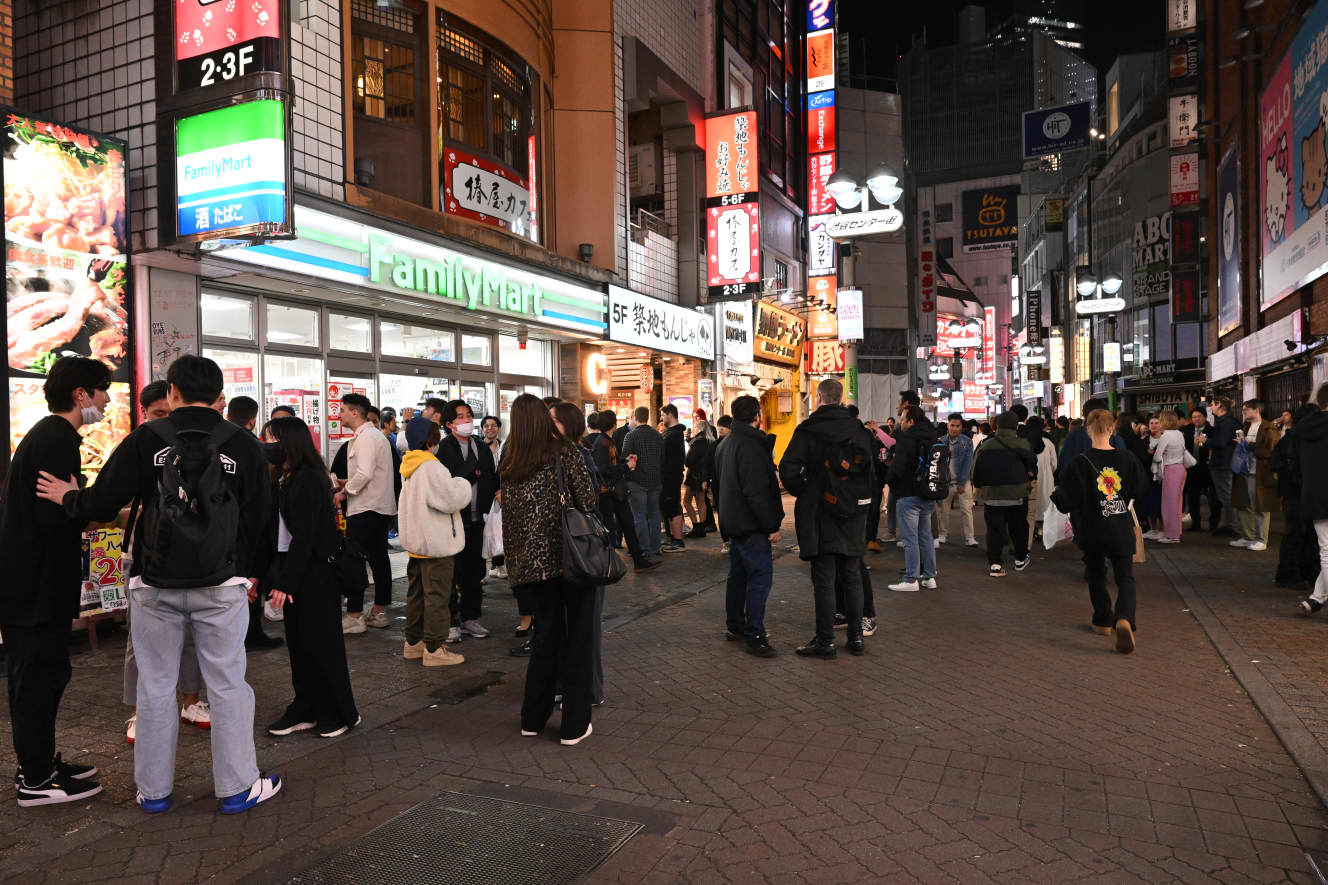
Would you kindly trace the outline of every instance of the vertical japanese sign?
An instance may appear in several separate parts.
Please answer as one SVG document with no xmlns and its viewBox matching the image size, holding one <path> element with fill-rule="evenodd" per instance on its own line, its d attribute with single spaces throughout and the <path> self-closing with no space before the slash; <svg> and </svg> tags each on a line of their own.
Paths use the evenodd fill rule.
<svg viewBox="0 0 1328 885">
<path fill-rule="evenodd" d="M 918 345 L 924 347 L 934 347 L 937 341 L 936 330 L 936 276 L 933 226 L 934 202 L 934 192 L 930 187 L 918 189 L 917 197 L 919 222 L 918 227 L 918 309 L 917 317 Z"/>
<path fill-rule="evenodd" d="M 1169 96 L 1169 147 L 1174 148 L 1183 148 L 1197 141 L 1195 125 L 1199 120 L 1197 94 L 1183 94 Z"/>
<path fill-rule="evenodd" d="M 808 0 L 807 35 L 806 127 L 808 143 L 809 168 L 807 209 L 808 275 L 808 292 L 811 296 L 815 284 L 828 285 L 834 291 L 837 265 L 835 243 L 829 232 L 828 223 L 834 216 L 836 205 L 828 190 L 828 179 L 836 168 L 835 68 L 836 62 L 835 13 L 833 0 Z"/>
<path fill-rule="evenodd" d="M 862 290 L 856 289 L 843 289 L 838 292 L 838 310 L 837 315 L 839 339 L 843 341 L 861 341 L 864 337 L 864 303 Z"/>
<path fill-rule="evenodd" d="M 807 60 L 808 94 L 834 89 L 835 83 L 835 47 L 834 28 L 829 28 L 807 34 Z"/>
<path fill-rule="evenodd" d="M 1218 170 L 1219 251 L 1218 260 L 1217 301 L 1218 335 L 1224 335 L 1240 325 L 1242 298 L 1241 294 L 1240 207 L 1239 187 L 1240 177 L 1239 146 L 1234 144 L 1223 157 Z"/>
<path fill-rule="evenodd" d="M 1172 324 L 1201 322 L 1202 312 L 1198 270 L 1178 270 L 1173 273 L 1171 298 L 1172 308 Z"/>
<path fill-rule="evenodd" d="M 756 115 L 753 110 L 709 116 L 706 122 L 707 199 L 706 206 L 708 269 L 708 295 L 710 299 L 741 297 L 760 290 L 761 276 L 758 196 L 759 184 L 755 141 Z"/>
<path fill-rule="evenodd" d="M 1197 152 L 1174 155 L 1170 157 L 1170 204 L 1173 208 L 1197 204 L 1199 200 L 1199 158 Z"/>
<path fill-rule="evenodd" d="M 996 311 L 994 306 L 986 306 L 983 313 L 981 370 L 977 373 L 976 380 L 980 385 L 989 385 L 995 383 L 995 349 Z"/>
<path fill-rule="evenodd" d="M 808 313 L 808 334 L 810 338 L 837 338 L 839 325 L 836 315 L 832 310 L 837 310 L 837 291 L 836 278 L 832 276 L 810 277 L 808 284 L 808 298 L 811 303 Z"/>
<path fill-rule="evenodd" d="M 808 199 L 808 214 L 814 216 L 834 213 L 835 205 L 834 201 L 828 190 L 828 180 L 835 170 L 836 156 L 833 151 L 809 156 Z"/>
<path fill-rule="evenodd" d="M 1026 308 L 1026 342 L 1029 347 L 1042 347 L 1042 330 L 1041 313 L 1042 293 L 1040 289 L 1031 289 L 1026 292 L 1025 300 Z"/>
</svg>

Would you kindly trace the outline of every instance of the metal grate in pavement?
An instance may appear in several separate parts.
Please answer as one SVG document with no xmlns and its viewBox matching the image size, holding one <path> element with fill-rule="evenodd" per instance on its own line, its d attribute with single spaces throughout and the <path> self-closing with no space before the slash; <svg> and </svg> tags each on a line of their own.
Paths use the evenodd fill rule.
<svg viewBox="0 0 1328 885">
<path fill-rule="evenodd" d="M 288 885 L 385 885 L 552 885 L 572 882 L 591 872 L 639 831 L 643 825 L 634 822 L 558 810 L 527 804 L 447 791 L 412 808 L 374 829 L 349 849 L 329 857 L 288 881 Z"/>
</svg>

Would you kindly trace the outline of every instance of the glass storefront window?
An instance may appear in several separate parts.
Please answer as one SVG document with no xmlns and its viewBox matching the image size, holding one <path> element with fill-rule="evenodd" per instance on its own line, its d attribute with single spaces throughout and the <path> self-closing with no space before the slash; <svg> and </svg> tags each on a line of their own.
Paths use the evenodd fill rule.
<svg viewBox="0 0 1328 885">
<path fill-rule="evenodd" d="M 421 408 L 426 399 L 436 397 L 446 400 L 451 398 L 451 384 L 447 379 L 411 375 L 389 374 L 384 373 L 379 375 L 379 388 L 381 392 L 381 406 L 393 407 L 400 416 L 403 407 Z"/>
<path fill-rule="evenodd" d="M 234 397 L 243 395 L 251 397 L 260 402 L 260 410 L 262 406 L 259 384 L 259 357 L 257 353 L 241 351 L 220 350 L 211 348 L 203 348 L 203 355 L 217 363 L 222 370 L 225 396 L 228 401 Z M 266 419 L 267 413 L 260 412 L 260 426 Z"/>
<path fill-rule="evenodd" d="M 455 362 L 455 333 L 451 331 L 394 322 L 382 321 L 380 325 L 380 346 L 383 355 L 448 362 Z"/>
<path fill-rule="evenodd" d="M 506 439 L 506 429 L 509 422 L 512 404 L 519 395 L 526 393 L 541 397 L 549 395 L 548 387 L 541 385 L 527 385 L 517 388 L 506 387 L 501 389 L 498 414 L 503 423 L 504 429 L 502 436 Z"/>
<path fill-rule="evenodd" d="M 353 434 L 340 422 L 340 399 L 348 394 L 357 393 L 366 396 L 372 404 L 381 408 L 376 398 L 376 384 L 374 378 L 361 376 L 351 376 L 329 371 L 327 389 L 327 410 L 328 423 L 327 436 L 329 443 L 329 451 L 334 453 L 344 440 L 348 440 Z"/>
<path fill-rule="evenodd" d="M 459 387 L 459 398 L 464 400 L 470 405 L 474 418 L 478 421 L 487 415 L 492 414 L 494 384 L 490 383 L 476 382 L 462 382 Z"/>
<path fill-rule="evenodd" d="M 263 365 L 264 413 L 270 415 L 273 408 L 278 405 L 287 405 L 293 408 L 298 416 L 308 423 L 316 446 L 322 451 L 322 427 L 324 411 L 323 394 L 323 361 L 319 358 L 269 354 L 264 355 Z"/>
<path fill-rule="evenodd" d="M 254 301 L 250 298 L 226 296 L 204 292 L 201 297 L 201 309 L 202 327 L 205 336 L 250 341 L 254 340 Z"/>
<path fill-rule="evenodd" d="M 270 344 L 319 347 L 319 310 L 288 305 L 268 303 L 266 307 L 266 340 Z"/>
<path fill-rule="evenodd" d="M 490 366 L 492 359 L 491 352 L 492 342 L 489 336 L 468 335 L 463 333 L 461 338 L 462 342 L 462 364 L 470 366 Z"/>
<path fill-rule="evenodd" d="M 549 361 L 549 347 L 547 342 L 532 339 L 528 341 L 525 349 L 521 349 L 515 336 L 499 335 L 499 371 L 504 374 L 523 375 L 548 378 L 550 374 Z"/>
<path fill-rule="evenodd" d="M 366 317 L 329 312 L 328 317 L 329 349 L 368 355 L 372 354 L 371 321 Z"/>
</svg>

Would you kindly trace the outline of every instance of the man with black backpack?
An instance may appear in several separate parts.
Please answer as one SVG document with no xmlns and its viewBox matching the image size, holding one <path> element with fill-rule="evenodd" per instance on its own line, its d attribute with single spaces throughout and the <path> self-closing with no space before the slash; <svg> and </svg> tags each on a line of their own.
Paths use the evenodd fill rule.
<svg viewBox="0 0 1328 885">
<path fill-rule="evenodd" d="M 135 772 L 140 807 L 152 814 L 170 808 L 179 720 L 175 696 L 183 634 L 192 630 L 201 670 L 209 691 L 214 785 L 223 813 L 241 813 L 273 797 L 282 787 L 279 776 L 259 773 L 253 736 L 254 693 L 245 680 L 245 637 L 248 626 L 249 561 L 265 533 L 269 491 L 267 462 L 258 442 L 212 409 L 224 385 L 221 370 L 211 359 L 185 354 L 172 363 L 167 374 L 171 415 L 139 426 L 113 451 L 94 486 L 82 491 L 69 479 L 42 472 L 37 494 L 60 505 L 78 523 L 110 521 L 131 501 L 135 505 L 128 534 L 133 537 L 129 587 L 130 623 L 139 672 Z"/>
<path fill-rule="evenodd" d="M 936 588 L 936 560 L 932 529 L 932 517 L 937 502 L 948 497 L 949 479 L 949 446 L 937 437 L 936 429 L 919 406 L 907 405 L 900 417 L 901 431 L 898 436 L 888 476 L 888 482 L 898 510 L 898 532 L 905 551 L 904 579 L 888 588 L 896 592 L 913 592 Z"/>
<path fill-rule="evenodd" d="M 990 577 L 1000 577 L 1006 574 L 1003 565 L 1003 550 L 1007 534 L 1014 553 L 1016 570 L 1022 571 L 1028 566 L 1030 559 L 1027 514 L 1027 499 L 1037 472 L 1037 463 L 1028 441 L 1017 434 L 1018 416 L 1012 411 L 998 416 L 996 432 L 979 447 L 974 457 L 972 480 L 974 487 L 982 490 L 983 495 Z"/>
<path fill-rule="evenodd" d="M 843 390 L 841 382 L 827 378 L 817 386 L 818 409 L 797 427 L 779 465 L 779 476 L 786 490 L 796 498 L 795 523 L 800 558 L 810 561 L 815 603 L 816 635 L 805 645 L 795 649 L 798 655 L 832 658 L 837 654 L 834 642 L 835 591 L 837 578 L 843 582 L 848 633 L 847 650 L 857 656 L 865 653 L 862 630 L 863 604 L 860 563 L 866 552 L 866 519 L 871 500 L 874 464 L 870 432 L 841 405 Z"/>
</svg>

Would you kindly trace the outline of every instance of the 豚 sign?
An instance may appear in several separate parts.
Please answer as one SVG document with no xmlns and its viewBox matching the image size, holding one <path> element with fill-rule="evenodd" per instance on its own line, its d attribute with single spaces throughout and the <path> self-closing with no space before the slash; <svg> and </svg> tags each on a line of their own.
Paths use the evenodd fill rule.
<svg viewBox="0 0 1328 885">
<path fill-rule="evenodd" d="M 609 290 L 610 313 L 608 330 L 610 340 L 677 354 L 709 360 L 715 358 L 713 320 L 710 314 L 690 309 L 631 291 L 611 284 Z"/>
</svg>

